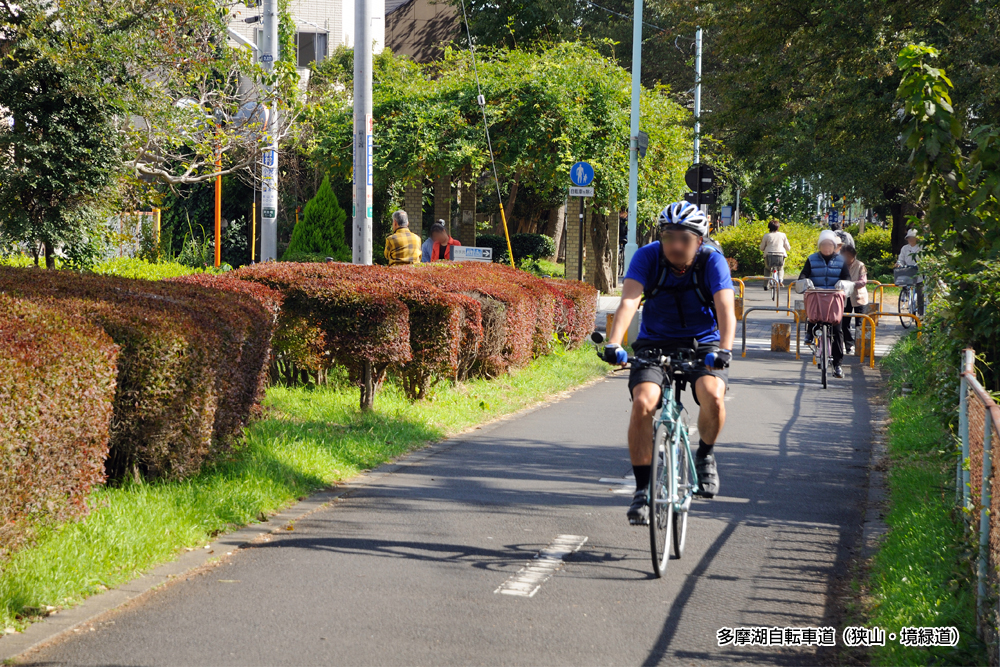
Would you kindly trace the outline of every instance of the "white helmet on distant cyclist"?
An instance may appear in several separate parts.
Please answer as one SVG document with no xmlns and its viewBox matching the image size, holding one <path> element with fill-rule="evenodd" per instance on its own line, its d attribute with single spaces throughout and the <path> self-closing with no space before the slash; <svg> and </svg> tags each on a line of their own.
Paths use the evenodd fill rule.
<svg viewBox="0 0 1000 667">
<path fill-rule="evenodd" d="M 709 232 L 709 221 L 700 208 L 689 202 L 683 201 L 668 205 L 660 214 L 658 220 L 658 228 L 659 232 L 672 228 L 680 228 L 691 232 L 700 237 L 706 237 Z"/>
</svg>

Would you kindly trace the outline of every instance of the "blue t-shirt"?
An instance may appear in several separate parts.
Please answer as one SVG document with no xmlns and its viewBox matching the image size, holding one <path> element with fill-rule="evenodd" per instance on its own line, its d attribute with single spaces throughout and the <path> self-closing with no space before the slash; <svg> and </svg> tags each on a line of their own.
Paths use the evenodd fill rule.
<svg viewBox="0 0 1000 667">
<path fill-rule="evenodd" d="M 710 344 L 717 343 L 720 339 L 716 318 L 709 304 L 703 304 L 694 290 L 693 271 L 689 270 L 683 277 L 669 273 L 664 288 L 653 298 L 645 301 L 639 338 L 656 341 L 697 338 L 700 343 Z M 657 240 L 637 250 L 631 261 L 625 278 L 634 280 L 646 287 L 652 287 L 658 279 L 662 244 Z M 712 296 L 721 290 L 734 289 L 728 264 L 721 252 L 703 251 L 709 252 L 701 282 Z M 690 287 L 679 293 L 671 293 L 672 288 Z"/>
</svg>

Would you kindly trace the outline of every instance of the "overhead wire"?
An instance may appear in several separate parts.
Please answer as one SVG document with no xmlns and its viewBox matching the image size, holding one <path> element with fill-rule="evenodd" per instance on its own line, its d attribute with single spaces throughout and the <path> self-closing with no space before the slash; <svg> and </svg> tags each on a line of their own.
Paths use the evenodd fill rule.
<svg viewBox="0 0 1000 667">
<path fill-rule="evenodd" d="M 511 266 L 515 267 L 509 232 L 503 205 L 495 159 L 492 147 L 485 107 L 485 98 L 482 93 L 472 38 L 465 6 L 465 0 L 461 0 L 462 11 L 467 34 L 477 90 L 477 101 L 482 113 L 486 138 L 498 197 L 498 202 L 508 250 L 508 254 Z"/>
</svg>

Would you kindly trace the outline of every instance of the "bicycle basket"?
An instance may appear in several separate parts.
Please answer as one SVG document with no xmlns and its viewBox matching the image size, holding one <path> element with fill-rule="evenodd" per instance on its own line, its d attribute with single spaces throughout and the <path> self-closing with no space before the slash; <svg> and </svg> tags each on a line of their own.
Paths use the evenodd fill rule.
<svg viewBox="0 0 1000 667">
<path fill-rule="evenodd" d="M 809 290 L 804 293 L 804 297 L 807 319 L 811 322 L 816 323 L 837 324 L 841 322 L 845 312 L 846 294 L 839 290 Z"/>
<path fill-rule="evenodd" d="M 917 267 L 907 267 L 903 268 L 894 268 L 894 283 L 901 286 L 910 285 L 914 284 L 917 275 L 918 269 Z"/>
</svg>

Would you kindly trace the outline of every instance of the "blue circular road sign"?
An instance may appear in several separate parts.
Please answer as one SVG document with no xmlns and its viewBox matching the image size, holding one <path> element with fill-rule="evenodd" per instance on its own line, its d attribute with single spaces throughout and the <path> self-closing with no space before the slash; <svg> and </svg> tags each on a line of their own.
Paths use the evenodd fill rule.
<svg viewBox="0 0 1000 667">
<path fill-rule="evenodd" d="M 571 168 L 570 173 L 572 184 L 579 187 L 584 187 L 590 185 L 594 178 L 595 173 L 593 167 L 587 162 L 576 162 Z"/>
</svg>

